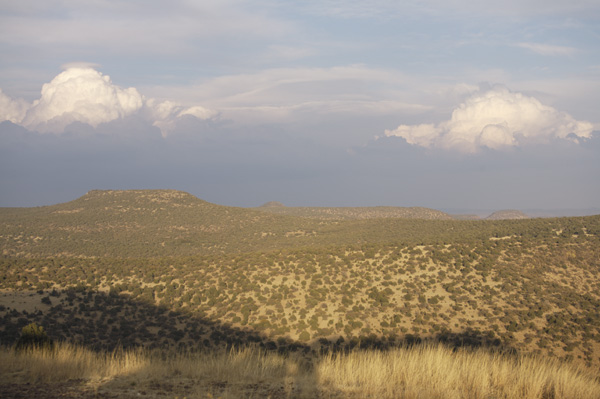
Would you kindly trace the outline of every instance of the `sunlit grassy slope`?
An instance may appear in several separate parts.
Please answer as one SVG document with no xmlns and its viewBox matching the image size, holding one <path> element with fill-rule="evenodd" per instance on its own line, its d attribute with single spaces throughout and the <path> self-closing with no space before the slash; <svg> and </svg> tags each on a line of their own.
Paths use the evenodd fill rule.
<svg viewBox="0 0 600 399">
<path fill-rule="evenodd" d="M 15 393 L 22 389 L 33 395 L 37 391 L 24 384 L 33 382 L 41 389 L 47 385 L 56 389 L 65 389 L 65 382 L 70 392 L 78 397 L 152 397 L 229 398 L 252 397 L 291 398 L 460 398 L 553 399 L 598 398 L 600 394 L 600 381 L 589 372 L 567 364 L 530 357 L 509 357 L 492 355 L 482 350 L 475 351 L 465 350 L 454 351 L 442 346 L 418 346 L 387 351 L 355 351 L 350 353 L 324 355 L 313 358 L 311 362 L 297 356 L 284 356 L 254 348 L 237 348 L 227 352 L 165 354 L 158 352 L 140 351 L 94 352 L 78 346 L 61 345 L 53 351 L 37 350 L 21 353 L 6 349 L 0 352 L 0 393 Z"/>
</svg>

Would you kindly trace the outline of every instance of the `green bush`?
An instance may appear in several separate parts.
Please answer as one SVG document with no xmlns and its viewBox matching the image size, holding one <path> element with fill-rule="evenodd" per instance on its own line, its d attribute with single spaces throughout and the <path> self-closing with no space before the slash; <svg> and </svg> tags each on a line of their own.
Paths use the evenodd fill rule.
<svg viewBox="0 0 600 399">
<path fill-rule="evenodd" d="M 302 331 L 299 336 L 299 340 L 305 342 L 310 340 L 310 334 L 306 331 Z"/>
<path fill-rule="evenodd" d="M 38 347 L 52 348 L 54 344 L 52 340 L 48 336 L 46 332 L 42 326 L 39 326 L 35 323 L 31 323 L 22 329 L 21 335 L 16 344 L 16 349 L 20 350 Z"/>
</svg>

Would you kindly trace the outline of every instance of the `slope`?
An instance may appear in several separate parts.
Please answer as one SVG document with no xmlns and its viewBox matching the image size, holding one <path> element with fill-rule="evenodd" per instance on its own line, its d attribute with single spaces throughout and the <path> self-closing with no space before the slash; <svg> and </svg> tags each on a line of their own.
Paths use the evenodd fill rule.
<svg viewBox="0 0 600 399">
<path fill-rule="evenodd" d="M 269 215 L 246 209 L 215 205 L 199 199 L 187 193 L 171 190 L 148 190 L 106 191 L 94 190 L 71 202 L 51 206 L 34 208 L 0 208 L 1 246 L 4 254 L 16 256 L 161 256 L 244 251 L 254 247 L 260 241 L 268 248 L 274 237 L 285 236 L 288 232 L 301 231 L 308 223 L 301 220 Z"/>
<path fill-rule="evenodd" d="M 373 244 L 396 242 L 411 244 L 465 242 L 514 235 L 550 234 L 556 223 L 553 219 L 484 221 L 430 220 L 386 217 L 373 219 L 325 220 L 287 215 L 279 215 L 253 209 L 229 207 L 209 203 L 184 192 L 169 190 L 147 190 L 103 191 L 95 190 L 71 202 L 46 207 L 28 208 L 0 208 L 0 248 L 3 255 L 25 257 L 51 257 L 55 256 L 78 257 L 150 257 L 237 253 L 293 248 Z"/>
<path fill-rule="evenodd" d="M 273 214 L 295 216 L 325 220 L 347 220 L 364 219 L 397 218 L 433 220 L 449 220 L 453 218 L 444 212 L 433 209 L 421 207 L 392 207 L 388 206 L 366 207 L 296 207 L 274 206 L 269 203 L 255 209 L 264 212 Z"/>
</svg>

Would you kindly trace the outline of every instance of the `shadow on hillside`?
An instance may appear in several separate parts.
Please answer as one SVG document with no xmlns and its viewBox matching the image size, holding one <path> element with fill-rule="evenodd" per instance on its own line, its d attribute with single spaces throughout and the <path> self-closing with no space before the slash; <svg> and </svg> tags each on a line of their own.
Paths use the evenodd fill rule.
<svg viewBox="0 0 600 399">
<path fill-rule="evenodd" d="M 510 345 L 502 341 L 490 332 L 482 332 L 478 330 L 469 328 L 464 331 L 458 332 L 443 331 L 434 335 L 421 336 L 413 334 L 407 334 L 400 337 L 396 336 L 378 337 L 373 335 L 367 336 L 352 337 L 349 341 L 341 337 L 336 342 L 320 339 L 318 349 L 321 353 L 334 352 L 349 352 L 355 350 L 388 350 L 394 348 L 409 348 L 418 345 L 440 345 L 448 347 L 454 350 L 465 349 L 477 349 L 481 348 L 491 352 L 500 353 L 508 355 L 514 355 L 518 354 L 517 349 Z"/>
<path fill-rule="evenodd" d="M 280 388 L 267 394 L 274 397 L 318 396 L 318 385 L 311 372 L 310 356 L 316 352 L 310 346 L 284 339 L 274 340 L 251 329 L 243 329 L 195 315 L 183 309 L 175 310 L 119 294 L 113 294 L 77 288 L 60 291 L 32 293 L 32 299 L 42 304 L 34 311 L 18 310 L 3 306 L 0 310 L 0 344 L 10 346 L 16 343 L 23 327 L 33 322 L 44 327 L 52 341 L 73 343 L 95 351 L 115 351 L 143 347 L 165 358 L 174 353 L 220 353 L 247 347 L 251 347 L 293 356 L 299 366 L 308 371 L 301 374 L 302 380 L 295 380 L 295 374 L 284 378 L 270 377 L 269 390 L 274 386 Z M 197 394 L 192 386 L 176 387 L 169 383 L 158 381 L 152 387 L 158 392 L 173 394 L 177 388 L 185 394 Z M 217 381 L 203 393 L 218 397 L 229 388 L 225 382 Z M 134 373 L 145 376 L 148 371 L 142 368 Z M 108 390 L 114 384 L 109 381 L 104 384 Z M 103 390 L 102 385 L 96 389 Z M 256 390 L 260 387 L 249 387 Z"/>
<path fill-rule="evenodd" d="M 38 310 L 31 312 L 5 309 L 4 329 L 0 334 L 1 344 L 11 345 L 18 339 L 22 327 L 32 322 L 42 325 L 54 341 L 65 341 L 82 345 L 93 350 L 113 350 L 119 348 L 143 347 L 148 349 L 185 350 L 202 350 L 247 345 L 257 345 L 266 349 L 278 348 L 278 344 L 249 329 L 236 328 L 224 323 L 218 323 L 195 315 L 182 309 L 174 310 L 167 307 L 131 298 L 127 295 L 107 293 L 82 289 L 70 289 L 63 291 L 54 291 L 49 294 L 50 306 L 46 311 Z M 289 349 L 298 350 L 300 346 L 291 344 Z"/>
<path fill-rule="evenodd" d="M 468 347 L 475 348 L 484 347 L 505 353 L 516 353 L 515 349 L 503 343 L 492 334 L 470 329 L 460 333 L 442 332 L 432 337 L 424 338 L 415 335 L 378 337 L 374 335 L 358 337 L 330 339 L 322 338 L 309 345 L 282 338 L 276 339 L 270 338 L 250 329 L 242 329 L 223 323 L 214 322 L 181 309 L 177 310 L 134 299 L 126 295 L 112 294 L 82 289 L 69 289 L 65 291 L 54 291 L 48 296 L 44 292 L 45 311 L 28 312 L 5 308 L 0 339 L 2 345 L 12 345 L 19 338 L 22 327 L 32 322 L 44 327 L 53 341 L 64 341 L 79 344 L 93 350 L 109 350 L 140 347 L 168 352 L 173 350 L 196 352 L 203 352 L 253 346 L 285 355 L 294 355 L 309 372 L 303 374 L 303 381 L 292 381 L 288 378 L 279 382 L 280 387 L 301 386 L 310 390 L 313 396 L 318 396 L 318 385 L 316 377 L 310 372 L 315 355 L 326 353 L 349 352 L 355 350 L 385 350 L 397 347 L 407 347 L 428 342 L 439 343 L 454 348 Z M 274 394 L 274 398 L 284 394 L 290 396 L 290 390 Z M 215 386 L 215 394 L 221 387 Z"/>
<path fill-rule="evenodd" d="M 3 329 L 0 333 L 0 344 L 11 345 L 19 338 L 22 327 L 32 322 L 43 326 L 54 341 L 66 341 L 83 345 L 94 350 L 113 350 L 117 348 L 144 347 L 150 349 L 211 350 L 217 348 L 239 347 L 245 345 L 255 345 L 270 351 L 277 351 L 281 353 L 300 352 L 309 355 L 324 351 L 346 351 L 358 349 L 374 349 L 383 350 L 395 347 L 403 347 L 426 343 L 440 343 L 452 348 L 466 347 L 471 348 L 485 347 L 508 353 L 515 352 L 515 348 L 502 341 L 489 331 L 485 332 L 469 328 L 461 332 L 444 331 L 425 337 L 413 334 L 398 336 L 392 335 L 381 337 L 374 335 L 332 339 L 320 338 L 310 346 L 285 338 L 272 339 L 250 328 L 240 328 L 206 319 L 183 309 L 177 310 L 132 298 L 128 295 L 107 293 L 83 289 L 70 289 L 63 291 L 50 292 L 47 309 L 30 312 L 4 309 Z"/>
</svg>

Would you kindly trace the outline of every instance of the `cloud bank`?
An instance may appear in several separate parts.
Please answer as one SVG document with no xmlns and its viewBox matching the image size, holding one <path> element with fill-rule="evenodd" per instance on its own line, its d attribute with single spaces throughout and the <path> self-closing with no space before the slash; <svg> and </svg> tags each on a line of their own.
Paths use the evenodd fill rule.
<svg viewBox="0 0 600 399">
<path fill-rule="evenodd" d="M 163 135 L 169 134 L 174 128 L 178 119 L 186 115 L 205 120 L 217 117 L 217 112 L 198 106 L 187 107 L 168 101 L 158 101 L 154 99 L 147 99 L 134 88 L 122 88 L 114 84 L 109 77 L 89 66 L 70 66 L 51 81 L 43 85 L 40 98 L 29 104 L 23 100 L 14 100 L 7 96 L 0 90 L 0 122 L 7 120 L 32 130 L 44 133 L 62 133 L 69 124 L 80 121 L 93 127 L 132 115 L 139 115 L 148 119 L 155 126 L 159 127 Z"/>
<path fill-rule="evenodd" d="M 576 120 L 570 115 L 543 104 L 535 98 L 511 91 L 503 87 L 496 87 L 485 92 L 474 94 L 454 110 L 450 120 L 437 124 L 401 125 L 393 130 L 386 130 L 384 135 L 402 137 L 410 144 L 429 148 L 433 147 L 458 150 L 465 152 L 475 152 L 482 148 L 500 149 L 517 146 L 529 142 L 543 142 L 554 138 L 565 139 L 590 138 L 594 127 L 590 122 Z"/>
</svg>

